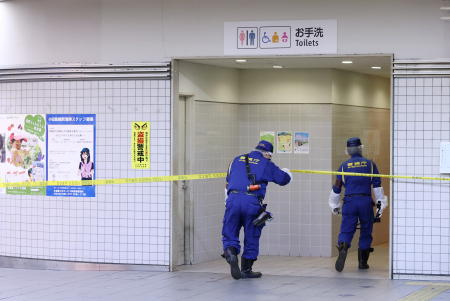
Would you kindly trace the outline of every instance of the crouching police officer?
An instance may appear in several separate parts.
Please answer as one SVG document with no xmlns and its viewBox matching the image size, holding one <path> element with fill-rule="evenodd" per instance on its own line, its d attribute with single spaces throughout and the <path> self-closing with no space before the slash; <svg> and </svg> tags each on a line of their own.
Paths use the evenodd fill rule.
<svg viewBox="0 0 450 301">
<path fill-rule="evenodd" d="M 292 177 L 291 172 L 287 169 L 281 169 L 274 164 L 271 160 L 273 150 L 273 146 L 270 142 L 264 141 L 260 141 L 255 150 L 237 157 L 230 164 L 226 180 L 226 207 L 223 222 L 222 237 L 224 253 L 222 255 L 230 265 L 231 274 L 234 279 L 247 278 L 258 278 L 262 276 L 262 273 L 252 271 L 252 265 L 257 259 L 259 251 L 259 241 L 262 229 L 265 224 L 265 220 L 270 217 L 270 213 L 265 211 L 265 206 L 262 202 L 266 192 L 266 188 L 269 182 L 273 182 L 279 185 L 283 186 L 289 183 Z M 239 269 L 238 258 L 237 256 L 240 252 L 240 246 L 239 235 L 241 227 L 244 227 L 244 249 L 241 259 L 241 269 Z"/>
<path fill-rule="evenodd" d="M 334 215 L 338 214 L 341 206 L 340 201 L 340 195 L 342 184 L 345 188 L 345 195 L 343 199 L 342 216 L 342 222 L 337 246 L 339 254 L 335 264 L 336 271 L 342 272 L 347 255 L 347 251 L 350 247 L 353 236 L 356 230 L 358 219 L 360 223 L 360 233 L 358 255 L 359 269 L 369 269 L 367 262 L 370 254 L 374 250 L 371 248 L 372 238 L 372 231 L 374 219 L 373 204 L 371 187 L 373 187 L 374 196 L 379 208 L 377 216 L 381 216 L 382 212 L 387 206 L 387 199 L 381 186 L 381 181 L 380 177 L 347 176 L 341 175 L 337 175 L 335 183 L 332 188 L 329 198 L 329 205 Z M 354 137 L 347 140 L 347 154 L 352 158 L 342 163 L 338 171 L 343 172 L 348 172 L 372 174 L 379 174 L 376 164 L 372 161 L 363 157 L 362 152 L 363 147 L 359 138 Z"/>
</svg>

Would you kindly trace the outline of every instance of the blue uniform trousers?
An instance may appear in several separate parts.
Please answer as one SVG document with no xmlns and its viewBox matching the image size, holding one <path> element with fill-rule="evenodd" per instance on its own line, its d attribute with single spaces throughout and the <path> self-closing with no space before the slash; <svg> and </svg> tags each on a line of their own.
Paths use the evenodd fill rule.
<svg viewBox="0 0 450 301">
<path fill-rule="evenodd" d="M 223 248 L 234 247 L 240 254 L 240 246 L 239 235 L 241 227 L 244 227 L 244 250 L 242 257 L 255 260 L 257 259 L 259 252 L 259 241 L 263 226 L 255 226 L 251 223 L 258 215 L 260 213 L 261 207 L 260 201 L 254 196 L 243 193 L 230 193 L 226 202 L 226 208 L 223 221 L 222 236 Z"/>
<path fill-rule="evenodd" d="M 356 230 L 357 223 L 359 218 L 360 224 L 360 231 L 359 248 L 363 250 L 369 249 L 371 247 L 372 239 L 372 232 L 374 217 L 372 199 L 370 196 L 345 196 L 342 211 L 342 219 L 341 228 L 338 240 L 338 242 L 345 242 L 350 246 L 354 234 Z"/>
</svg>

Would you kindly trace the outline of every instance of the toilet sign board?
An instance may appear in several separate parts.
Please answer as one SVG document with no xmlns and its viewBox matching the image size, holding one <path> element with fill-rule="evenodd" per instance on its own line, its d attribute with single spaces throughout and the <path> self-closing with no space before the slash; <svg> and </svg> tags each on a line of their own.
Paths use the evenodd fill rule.
<svg viewBox="0 0 450 301">
<path fill-rule="evenodd" d="M 299 20 L 295 21 L 261 21 L 239 22 L 225 22 L 224 27 L 224 55 L 240 55 L 244 56 L 253 55 L 277 55 L 284 54 L 288 55 L 301 54 L 333 54 L 337 53 L 337 24 L 336 20 Z"/>
</svg>

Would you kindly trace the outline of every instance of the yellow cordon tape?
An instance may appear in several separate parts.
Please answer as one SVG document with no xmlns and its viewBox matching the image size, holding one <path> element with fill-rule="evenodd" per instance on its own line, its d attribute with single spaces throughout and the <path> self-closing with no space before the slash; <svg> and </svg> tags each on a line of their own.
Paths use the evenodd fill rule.
<svg viewBox="0 0 450 301">
<path fill-rule="evenodd" d="M 449 178 L 431 177 L 412 176 L 392 175 L 376 174 L 356 173 L 348 172 L 326 171 L 304 170 L 291 170 L 291 172 L 303 173 L 314 174 L 337 175 L 353 176 L 374 177 L 388 178 L 399 179 L 409 179 L 424 180 L 445 181 L 450 181 L 450 176 Z"/>
<path fill-rule="evenodd" d="M 208 174 L 179 175 L 171 176 L 159 176 L 153 177 L 131 178 L 102 179 L 94 180 L 63 181 L 50 181 L 28 182 L 20 182 L 0 183 L 0 187 L 31 187 L 54 186 L 77 186 L 96 185 L 127 184 L 141 183 L 158 182 L 169 182 L 187 180 L 194 180 L 207 179 L 222 178 L 226 177 L 226 173 L 212 173 Z"/>
<path fill-rule="evenodd" d="M 4 182 L 0 183 L 0 187 L 32 187 L 55 186 L 76 186 L 95 185 L 128 184 L 160 182 L 168 182 L 192 180 L 214 179 L 219 178 L 225 178 L 227 173 L 209 173 L 207 174 L 177 175 L 171 176 L 141 177 L 143 178 L 125 178 L 107 179 L 89 180 L 67 181 L 50 181 L 28 182 L 14 182 L 6 183 Z M 373 177 L 404 179 L 424 180 L 445 181 L 450 181 L 450 178 L 429 177 L 411 176 L 390 175 L 378 174 L 371 174 L 347 172 L 328 171 L 308 170 L 291 170 L 291 172 L 309 174 L 334 175 L 354 176 Z"/>
</svg>

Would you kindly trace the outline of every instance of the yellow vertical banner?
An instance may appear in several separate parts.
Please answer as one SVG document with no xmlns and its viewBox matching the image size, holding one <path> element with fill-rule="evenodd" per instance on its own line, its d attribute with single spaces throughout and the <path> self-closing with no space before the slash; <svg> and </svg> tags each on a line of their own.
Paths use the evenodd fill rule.
<svg viewBox="0 0 450 301">
<path fill-rule="evenodd" d="M 132 122 L 131 148 L 132 159 L 131 160 L 132 165 L 132 169 L 150 169 L 150 122 Z"/>
</svg>

